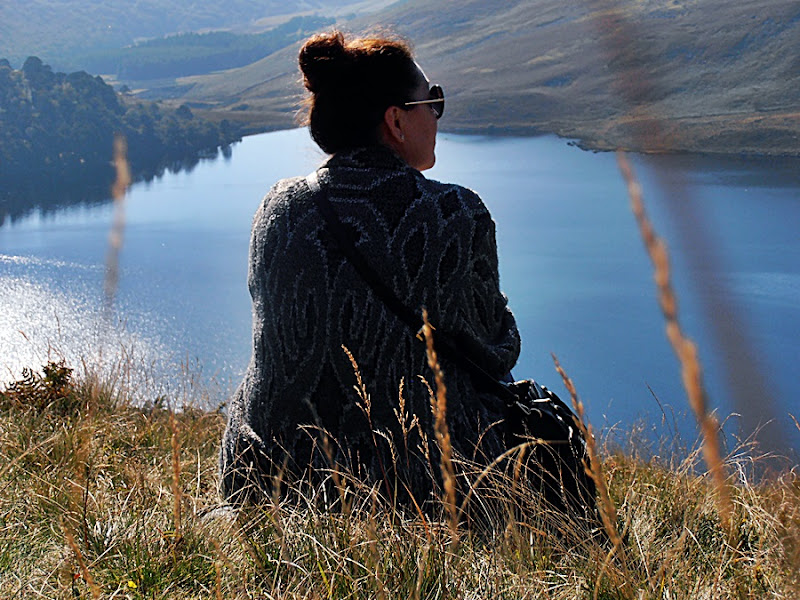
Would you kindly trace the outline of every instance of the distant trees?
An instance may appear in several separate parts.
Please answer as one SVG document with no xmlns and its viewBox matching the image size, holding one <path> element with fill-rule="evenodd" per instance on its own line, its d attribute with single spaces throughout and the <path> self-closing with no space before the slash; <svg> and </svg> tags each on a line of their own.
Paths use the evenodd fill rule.
<svg viewBox="0 0 800 600">
<path fill-rule="evenodd" d="M 197 154 L 210 151 L 239 139 L 237 131 L 226 121 L 217 124 L 195 117 L 190 108 L 184 105 L 175 110 L 164 110 L 156 104 L 136 101 L 118 94 L 98 76 L 93 76 L 83 71 L 71 73 L 55 73 L 37 57 L 28 57 L 20 70 L 14 70 L 7 60 L 0 58 L 0 188 L 13 181 L 23 181 L 49 174 L 71 182 L 87 176 L 87 172 L 109 170 L 113 134 L 120 133 L 128 138 L 129 158 L 135 174 L 157 169 L 159 165 L 182 160 Z"/>
</svg>

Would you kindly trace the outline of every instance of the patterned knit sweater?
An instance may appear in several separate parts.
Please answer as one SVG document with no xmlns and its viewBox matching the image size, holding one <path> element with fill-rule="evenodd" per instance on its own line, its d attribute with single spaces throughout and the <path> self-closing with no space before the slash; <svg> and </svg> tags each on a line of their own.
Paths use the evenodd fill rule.
<svg viewBox="0 0 800 600">
<path fill-rule="evenodd" d="M 433 490 L 439 469 L 429 387 L 435 380 L 427 365 L 424 343 L 377 297 L 338 248 L 304 178 L 280 180 L 265 197 L 253 220 L 248 282 L 253 304 L 253 353 L 246 375 L 231 401 L 221 454 L 222 494 L 233 501 L 254 491 L 269 493 L 271 480 L 278 472 L 300 474 L 310 465 L 328 467 L 332 460 L 363 479 L 401 480 L 419 501 Z M 385 147 L 376 146 L 334 155 L 318 171 L 319 182 L 359 251 L 406 306 L 420 313 L 424 306 L 436 331 L 444 331 L 498 380 L 510 371 L 519 356 L 520 340 L 515 321 L 500 290 L 494 224 L 486 207 L 475 193 L 459 186 L 428 180 Z M 497 423 L 502 417 L 501 401 L 477 390 L 463 368 L 440 356 L 447 389 L 447 419 L 454 450 L 465 458 L 489 461 L 504 450 Z M 357 375 L 343 347 L 352 352 L 368 395 L 368 402 L 356 391 Z M 324 452 L 321 431 L 327 432 Z"/>
</svg>

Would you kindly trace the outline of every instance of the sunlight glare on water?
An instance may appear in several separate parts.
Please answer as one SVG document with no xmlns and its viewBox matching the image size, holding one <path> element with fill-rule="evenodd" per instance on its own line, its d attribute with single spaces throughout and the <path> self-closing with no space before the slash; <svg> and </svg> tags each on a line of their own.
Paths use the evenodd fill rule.
<svg viewBox="0 0 800 600">
<path fill-rule="evenodd" d="M 87 285 L 76 284 L 66 291 L 49 284 L 22 276 L 3 277 L 4 286 L 0 286 L 0 361 L 0 384 L 7 384 L 20 378 L 25 368 L 36 369 L 50 361 L 65 363 L 83 374 L 96 375 L 103 381 L 114 381 L 131 394 L 131 400 L 150 400 L 182 385 L 174 383 L 181 378 L 174 375 L 189 371 L 186 364 L 166 360 L 170 352 L 158 338 L 139 325 L 134 329 L 114 316 L 109 323 L 104 316 L 101 296 Z M 92 272 L 101 271 L 99 267 L 22 256 L 0 255 L 0 267 L 15 267 L 16 271 L 52 269 Z"/>
</svg>

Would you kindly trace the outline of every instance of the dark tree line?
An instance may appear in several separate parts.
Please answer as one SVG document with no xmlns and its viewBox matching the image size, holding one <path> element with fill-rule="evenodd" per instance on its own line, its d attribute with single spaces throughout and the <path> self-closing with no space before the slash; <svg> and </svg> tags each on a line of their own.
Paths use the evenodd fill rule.
<svg viewBox="0 0 800 600">
<path fill-rule="evenodd" d="M 45 177 L 67 183 L 74 183 L 96 174 L 110 171 L 113 136 L 118 132 L 128 140 L 128 156 L 135 176 L 155 171 L 161 166 L 211 152 L 240 138 L 239 132 L 225 120 L 218 124 L 195 117 L 189 107 L 184 105 L 177 110 L 166 110 L 153 103 L 135 101 L 121 96 L 100 78 L 81 71 L 67 74 L 54 72 L 37 57 L 29 57 L 20 70 L 14 70 L 6 59 L 0 59 L 0 190 Z"/>
</svg>

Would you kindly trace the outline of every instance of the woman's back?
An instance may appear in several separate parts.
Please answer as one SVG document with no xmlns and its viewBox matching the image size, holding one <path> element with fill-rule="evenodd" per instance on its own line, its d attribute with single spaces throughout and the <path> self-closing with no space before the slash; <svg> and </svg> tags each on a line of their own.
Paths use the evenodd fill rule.
<svg viewBox="0 0 800 600">
<path fill-rule="evenodd" d="M 251 246 L 249 284 L 254 306 L 254 349 L 248 372 L 232 403 L 222 456 L 224 492 L 228 497 L 253 484 L 268 489 L 268 478 L 282 468 L 298 473 L 309 465 L 324 466 L 332 458 L 356 474 L 385 478 L 394 471 L 416 495 L 425 494 L 431 485 L 430 461 L 435 452 L 429 391 L 418 375 L 432 382 L 423 346 L 408 326 L 386 307 L 340 250 L 303 178 L 281 181 L 270 191 L 255 216 Z M 427 180 L 386 147 L 377 145 L 335 154 L 318 172 L 321 185 L 359 252 L 406 306 L 420 314 L 424 306 L 432 323 L 473 356 L 481 357 L 482 367 L 498 379 L 510 371 L 519 354 L 519 335 L 499 286 L 493 221 L 478 196 L 462 187 Z M 455 449 L 470 459 L 477 452 L 493 458 L 503 451 L 502 438 L 490 427 L 502 417 L 501 403 L 488 396 L 480 398 L 467 372 L 443 359 L 448 392 L 448 420 Z M 359 366 L 369 397 L 369 408 L 354 388 L 357 376 L 343 346 L 349 350 Z M 320 451 L 318 426 L 328 432 L 334 452 L 328 457 Z M 399 417 L 401 380 L 406 419 Z M 407 431 L 415 417 L 417 425 Z"/>
</svg>

